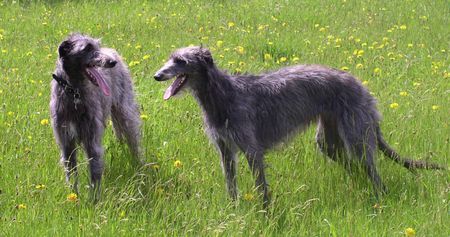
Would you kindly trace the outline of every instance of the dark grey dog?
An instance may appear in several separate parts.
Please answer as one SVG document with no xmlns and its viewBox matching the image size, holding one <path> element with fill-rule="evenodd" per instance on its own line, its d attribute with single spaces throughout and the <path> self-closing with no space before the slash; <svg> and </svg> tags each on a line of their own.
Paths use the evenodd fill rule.
<svg viewBox="0 0 450 237">
<path fill-rule="evenodd" d="M 138 108 L 135 98 L 130 73 L 115 50 L 101 47 L 99 40 L 80 34 L 72 34 L 60 44 L 58 49 L 59 55 L 51 84 L 51 99 L 50 103 L 51 117 L 55 138 L 61 150 L 61 161 L 65 169 L 67 182 L 74 175 L 73 189 L 76 193 L 78 190 L 76 150 L 77 143 L 81 143 L 85 150 L 89 161 L 91 184 L 93 191 L 94 201 L 99 199 L 101 178 L 103 171 L 103 156 L 102 139 L 107 120 L 111 114 L 115 134 L 120 139 L 125 139 L 128 144 L 133 155 L 139 160 L 140 154 L 140 128 L 141 122 Z"/>
<path fill-rule="evenodd" d="M 229 75 L 217 68 L 209 51 L 200 47 L 189 47 L 176 50 L 167 62 L 153 77 L 160 82 L 175 77 L 176 79 L 163 95 L 166 100 L 178 93 L 183 88 L 190 89 L 203 110 L 206 130 L 220 152 L 223 171 L 226 177 L 228 192 L 234 200 L 237 196 L 236 179 L 235 175 L 236 165 L 236 154 L 239 149 L 245 153 L 249 165 L 256 178 L 256 186 L 263 192 L 264 202 L 267 206 L 269 199 L 267 184 L 264 173 L 264 153 L 278 143 L 306 128 L 312 122 L 318 120 L 317 141 L 319 148 L 334 161 L 342 157 L 355 157 L 357 162 L 362 165 L 373 183 L 375 195 L 386 190 L 377 172 L 374 160 L 374 154 L 378 147 L 386 155 L 410 170 L 417 168 L 441 168 L 436 165 L 401 158 L 383 139 L 379 126 L 380 116 L 376 108 L 376 101 L 356 78 L 345 72 L 316 65 L 300 65 L 283 68 L 277 71 L 258 75 Z"/>
</svg>

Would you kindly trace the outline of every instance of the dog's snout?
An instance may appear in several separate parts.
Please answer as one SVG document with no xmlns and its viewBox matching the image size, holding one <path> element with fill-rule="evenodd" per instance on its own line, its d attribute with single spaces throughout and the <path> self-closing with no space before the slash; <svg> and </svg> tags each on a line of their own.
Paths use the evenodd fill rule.
<svg viewBox="0 0 450 237">
<path fill-rule="evenodd" d="M 154 79 L 158 81 L 161 81 L 163 78 L 162 74 L 161 74 L 158 73 L 154 75 Z"/>
</svg>

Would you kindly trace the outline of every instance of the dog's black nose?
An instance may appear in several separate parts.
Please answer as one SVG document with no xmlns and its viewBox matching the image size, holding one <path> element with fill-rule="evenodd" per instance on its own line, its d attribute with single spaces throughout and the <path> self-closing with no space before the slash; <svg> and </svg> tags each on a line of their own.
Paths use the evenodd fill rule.
<svg viewBox="0 0 450 237">
<path fill-rule="evenodd" d="M 162 75 L 160 74 L 155 74 L 154 77 L 155 80 L 160 81 L 162 80 Z"/>
<path fill-rule="evenodd" d="M 115 66 L 117 63 L 117 61 L 113 60 L 108 60 L 107 65 L 107 67 L 111 68 Z"/>
</svg>

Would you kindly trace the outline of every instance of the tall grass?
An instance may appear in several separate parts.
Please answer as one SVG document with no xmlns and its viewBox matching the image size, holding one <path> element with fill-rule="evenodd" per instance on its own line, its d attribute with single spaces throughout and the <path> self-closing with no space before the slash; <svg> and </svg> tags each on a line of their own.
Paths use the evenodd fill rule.
<svg viewBox="0 0 450 237">
<path fill-rule="evenodd" d="M 75 1 L 71 2 L 45 1 L 32 2 L 6 1 L 0 3 L 0 236 L 89 236 L 194 235 L 365 236 L 402 236 L 407 228 L 415 229 L 417 236 L 448 236 L 450 232 L 449 197 L 450 177 L 447 171 L 424 171 L 415 176 L 379 154 L 378 165 L 382 178 L 391 191 L 378 201 L 374 199 L 370 183 L 363 177 L 349 177 L 340 166 L 327 160 L 315 148 L 313 128 L 267 155 L 268 177 L 273 196 L 269 214 L 265 214 L 253 186 L 253 180 L 244 161 L 240 163 L 238 182 L 241 194 L 238 203 L 231 203 L 227 197 L 217 155 L 202 131 L 201 112 L 190 95 L 164 102 L 161 97 L 168 84 L 155 82 L 151 77 L 174 48 L 202 44 L 210 48 L 217 64 L 231 72 L 260 72 L 298 63 L 319 63 L 349 71 L 362 80 L 379 100 L 379 109 L 384 116 L 382 128 L 388 141 L 402 154 L 418 159 L 428 159 L 448 165 L 449 151 L 449 7 L 447 1 L 261 1 L 196 1 Z M 70 190 L 64 183 L 62 168 L 58 165 L 59 155 L 48 121 L 49 84 L 57 55 L 57 45 L 71 32 L 82 32 L 102 39 L 104 45 L 117 49 L 130 66 L 144 119 L 144 142 L 147 162 L 157 162 L 158 166 L 142 168 L 133 166 L 126 146 L 117 142 L 109 128 L 104 140 L 106 165 L 101 202 L 94 206 L 88 199 L 86 162 L 81 162 L 81 191 L 77 201 L 66 200 Z"/>
</svg>

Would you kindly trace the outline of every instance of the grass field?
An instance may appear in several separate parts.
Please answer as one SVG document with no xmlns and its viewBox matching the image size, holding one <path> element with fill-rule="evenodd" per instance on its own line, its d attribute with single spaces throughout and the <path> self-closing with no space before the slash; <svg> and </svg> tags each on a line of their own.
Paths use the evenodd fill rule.
<svg viewBox="0 0 450 237">
<path fill-rule="evenodd" d="M 46 1 L 29 3 L 18 1 L 2 1 L 0 8 L 0 236 L 217 236 L 404 236 L 408 228 L 409 236 L 450 236 L 450 176 L 448 171 L 422 171 L 414 175 L 380 155 L 377 163 L 382 177 L 390 191 L 378 201 L 373 198 L 371 185 L 365 178 L 351 177 L 338 165 L 329 161 L 316 150 L 314 139 L 314 128 L 267 155 L 268 179 L 274 197 L 268 214 L 264 214 L 261 203 L 253 187 L 253 180 L 245 161 L 240 162 L 238 183 L 240 191 L 239 201 L 234 204 L 228 200 L 218 157 L 202 130 L 201 112 L 191 95 L 163 102 L 162 95 L 169 83 L 158 83 L 151 77 L 175 48 L 202 44 L 210 48 L 219 66 L 231 72 L 260 72 L 298 63 L 318 63 L 349 71 L 363 81 L 379 101 L 378 107 L 384 117 L 382 127 L 387 140 L 402 154 L 449 165 L 450 52 L 450 7 L 447 1 L 265 1 L 259 0 L 239 1 L 155 1 L 144 3 L 140 1 L 75 1 L 68 3 Z M 70 199 L 71 190 L 65 185 L 63 171 L 59 164 L 59 151 L 54 141 L 49 121 L 49 86 L 59 43 L 70 33 L 75 31 L 101 38 L 104 45 L 117 49 L 126 61 L 133 76 L 144 122 L 143 130 L 147 161 L 159 163 L 151 168 L 141 168 L 133 166 L 126 147 L 116 141 L 110 127 L 104 139 L 106 163 L 101 202 L 94 206 L 88 199 L 88 176 L 86 163 L 81 156 L 80 196 Z"/>
</svg>

